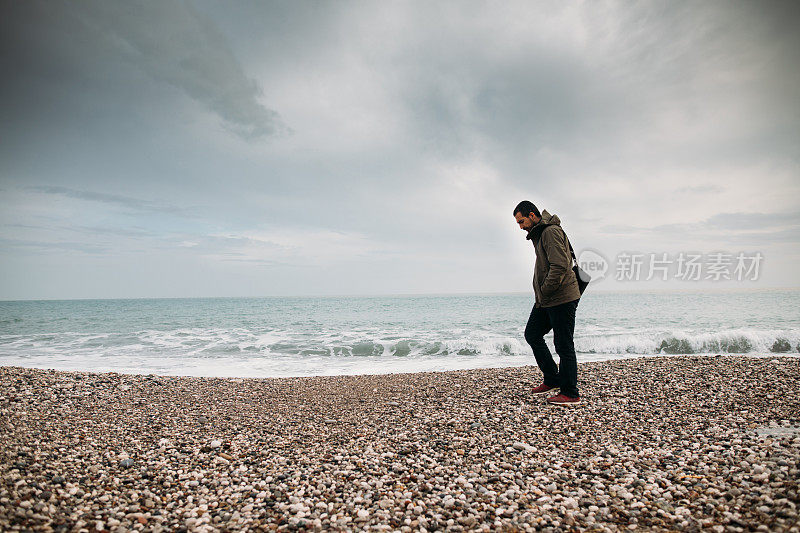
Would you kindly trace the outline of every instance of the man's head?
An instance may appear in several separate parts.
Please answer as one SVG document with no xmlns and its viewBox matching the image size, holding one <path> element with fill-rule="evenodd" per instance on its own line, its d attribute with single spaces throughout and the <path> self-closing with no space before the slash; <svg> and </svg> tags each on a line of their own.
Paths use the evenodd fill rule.
<svg viewBox="0 0 800 533">
<path fill-rule="evenodd" d="M 513 214 L 520 228 L 525 231 L 529 231 L 536 224 L 541 220 L 541 214 L 535 205 L 531 201 L 524 200 L 515 207 Z"/>
</svg>

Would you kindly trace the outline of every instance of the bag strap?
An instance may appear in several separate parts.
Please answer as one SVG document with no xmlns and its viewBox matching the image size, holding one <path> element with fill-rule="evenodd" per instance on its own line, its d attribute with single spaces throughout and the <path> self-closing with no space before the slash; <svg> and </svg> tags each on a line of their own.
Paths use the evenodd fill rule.
<svg viewBox="0 0 800 533">
<path fill-rule="evenodd" d="M 573 248 L 570 240 L 566 233 L 562 227 L 562 231 L 567 239 L 568 245 L 569 243 L 569 249 L 573 260 L 575 265 L 578 265 L 577 259 Z"/>
</svg>

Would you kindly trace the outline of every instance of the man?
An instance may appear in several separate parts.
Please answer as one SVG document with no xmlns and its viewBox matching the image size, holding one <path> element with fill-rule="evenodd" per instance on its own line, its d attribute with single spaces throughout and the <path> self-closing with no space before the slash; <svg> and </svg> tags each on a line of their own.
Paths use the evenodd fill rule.
<svg viewBox="0 0 800 533">
<path fill-rule="evenodd" d="M 572 256 L 568 239 L 560 225 L 560 219 L 555 215 L 551 215 L 545 210 L 541 213 L 531 201 L 521 201 L 514 210 L 514 216 L 520 228 L 527 232 L 527 237 L 534 245 L 536 257 L 533 281 L 535 303 L 525 329 L 525 339 L 531 345 L 538 365 L 544 376 L 543 383 L 533 390 L 533 394 L 560 393 L 547 399 L 548 404 L 560 406 L 573 406 L 581 403 L 577 385 L 577 362 L 573 340 L 576 311 L 580 296 L 577 280 L 572 267 Z M 543 336 L 553 329 L 555 349 L 560 358 L 560 368 L 555 363 Z"/>
</svg>

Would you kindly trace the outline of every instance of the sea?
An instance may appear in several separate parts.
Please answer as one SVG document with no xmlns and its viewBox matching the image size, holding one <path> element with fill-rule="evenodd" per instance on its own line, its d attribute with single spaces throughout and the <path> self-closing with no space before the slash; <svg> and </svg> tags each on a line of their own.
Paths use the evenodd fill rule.
<svg viewBox="0 0 800 533">
<path fill-rule="evenodd" d="M 532 294 L 380 296 L 368 297 L 304 297 L 0 301 L 0 365 L 78 371 L 221 377 L 275 377 L 399 373 L 532 365 L 536 363 L 522 334 L 533 303 Z M 758 357 L 784 355 L 800 358 L 800 290 L 767 290 L 652 292 L 600 292 L 588 290 L 581 299 L 577 312 L 575 346 L 579 362 L 648 356 L 664 357 L 682 354 L 746 354 Z M 551 333 L 546 338 L 555 358 Z"/>
</svg>

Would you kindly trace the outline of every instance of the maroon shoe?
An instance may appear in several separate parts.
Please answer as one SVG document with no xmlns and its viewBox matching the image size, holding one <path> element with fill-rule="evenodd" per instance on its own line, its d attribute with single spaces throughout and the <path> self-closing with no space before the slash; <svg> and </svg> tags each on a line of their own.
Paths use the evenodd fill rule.
<svg viewBox="0 0 800 533">
<path fill-rule="evenodd" d="M 540 394 L 550 392 L 555 392 L 559 390 L 559 387 L 553 387 L 542 383 L 537 387 L 532 390 L 531 391 L 532 394 Z"/>
<path fill-rule="evenodd" d="M 581 404 L 581 399 L 578 397 L 570 397 L 563 394 L 558 394 L 558 395 L 551 397 L 546 400 L 548 404 L 564 407 L 576 406 Z"/>
</svg>

